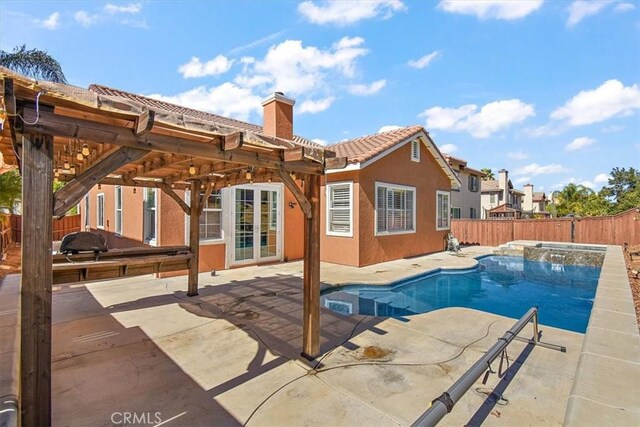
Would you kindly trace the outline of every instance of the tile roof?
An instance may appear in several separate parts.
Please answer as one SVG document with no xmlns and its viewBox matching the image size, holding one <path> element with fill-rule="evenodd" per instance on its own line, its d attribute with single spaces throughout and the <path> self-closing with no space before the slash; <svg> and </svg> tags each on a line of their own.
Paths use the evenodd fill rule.
<svg viewBox="0 0 640 427">
<path fill-rule="evenodd" d="M 124 98 L 139 103 L 154 109 L 161 109 L 169 112 L 181 114 L 202 120 L 258 134 L 262 134 L 263 130 L 262 126 L 257 125 L 214 114 L 162 101 L 144 96 L 97 84 L 90 84 L 89 91 L 102 95 Z M 324 148 L 323 146 L 300 136 L 294 135 L 293 141 L 297 143 L 313 147 Z"/>
<path fill-rule="evenodd" d="M 487 192 L 500 191 L 499 184 L 498 180 L 485 180 L 481 181 L 481 191 L 483 192 Z"/>
<path fill-rule="evenodd" d="M 356 164 L 364 162 L 373 158 L 403 141 L 425 130 L 421 126 L 417 125 L 415 126 L 405 127 L 385 132 L 360 137 L 339 142 L 326 148 L 335 152 L 338 157 L 348 157 L 348 163 Z"/>
<path fill-rule="evenodd" d="M 545 200 L 545 193 L 543 192 L 534 192 L 533 195 L 533 201 L 535 202 L 539 202 Z"/>
</svg>

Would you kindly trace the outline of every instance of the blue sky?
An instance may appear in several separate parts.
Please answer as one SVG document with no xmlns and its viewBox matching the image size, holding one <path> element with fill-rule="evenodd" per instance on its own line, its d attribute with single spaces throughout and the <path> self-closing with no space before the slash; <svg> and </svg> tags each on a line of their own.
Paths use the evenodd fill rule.
<svg viewBox="0 0 640 427">
<path fill-rule="evenodd" d="M 294 130 L 297 134 L 326 143 L 377 132 L 389 126 L 424 125 L 442 150 L 468 160 L 470 167 L 506 168 L 518 188 L 529 181 L 548 193 L 571 181 L 600 189 L 612 167 L 640 167 L 640 3 L 628 0 L 566 0 L 404 1 L 396 0 L 348 2 L 306 1 L 219 1 L 203 2 L 173 1 L 107 2 L 5 1 L 0 2 L 0 48 L 8 51 L 21 44 L 45 50 L 59 60 L 70 83 L 82 87 L 98 83 L 261 124 L 260 100 L 277 89 L 296 99 Z"/>
</svg>

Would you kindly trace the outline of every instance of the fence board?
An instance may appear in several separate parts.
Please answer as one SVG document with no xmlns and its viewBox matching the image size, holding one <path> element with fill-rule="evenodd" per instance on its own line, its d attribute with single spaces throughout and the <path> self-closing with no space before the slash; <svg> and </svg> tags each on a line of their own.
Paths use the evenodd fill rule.
<svg viewBox="0 0 640 427">
<path fill-rule="evenodd" d="M 80 231 L 80 215 L 71 215 L 58 219 L 53 219 L 53 241 L 61 240 L 64 235 L 74 232 Z M 12 232 L 12 242 L 21 243 L 22 221 L 22 217 L 19 215 L 11 215 L 10 220 Z"/>
<path fill-rule="evenodd" d="M 633 245 L 640 244 L 640 207 L 612 216 L 576 218 L 536 219 L 509 219 L 491 220 L 469 219 L 452 219 L 451 224 L 451 231 L 462 243 L 496 246 L 515 240 L 529 240 L 619 245 L 626 243 Z M 574 229 L 572 237 L 572 223 Z"/>
</svg>

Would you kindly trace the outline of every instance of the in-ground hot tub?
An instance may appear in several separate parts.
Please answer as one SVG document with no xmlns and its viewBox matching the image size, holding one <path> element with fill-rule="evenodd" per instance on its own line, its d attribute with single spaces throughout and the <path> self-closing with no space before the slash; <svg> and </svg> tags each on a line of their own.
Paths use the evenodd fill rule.
<svg viewBox="0 0 640 427">
<path fill-rule="evenodd" d="M 572 265 L 581 265 L 601 267 L 603 263 L 607 247 L 600 245 L 593 245 L 554 243 L 540 243 L 530 246 L 524 246 L 523 251 L 523 259 L 542 262 L 548 262 L 553 264 Z"/>
</svg>

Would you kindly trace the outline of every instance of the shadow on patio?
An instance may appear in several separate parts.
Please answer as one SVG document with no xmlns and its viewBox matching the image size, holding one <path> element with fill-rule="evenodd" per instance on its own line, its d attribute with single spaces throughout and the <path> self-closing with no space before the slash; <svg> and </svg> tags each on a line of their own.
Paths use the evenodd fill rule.
<svg viewBox="0 0 640 427">
<path fill-rule="evenodd" d="M 175 423 L 182 425 L 226 425 L 246 422 L 256 408 L 272 393 L 289 382 L 306 375 L 318 362 L 308 362 L 300 356 L 302 345 L 302 280 L 296 276 L 279 274 L 200 288 L 200 295 L 189 299 L 183 290 L 185 278 L 159 279 L 145 277 L 117 281 L 90 283 L 85 286 L 67 286 L 54 293 L 54 329 L 53 397 L 54 424 L 112 424 L 112 413 L 128 412 L 147 413 L 152 416 L 159 411 L 163 421 L 176 416 Z M 347 348 L 356 348 L 348 339 L 367 330 L 384 335 L 375 325 L 384 319 L 361 316 L 343 316 L 322 308 L 321 315 L 321 352 L 326 352 L 344 343 Z"/>
</svg>

